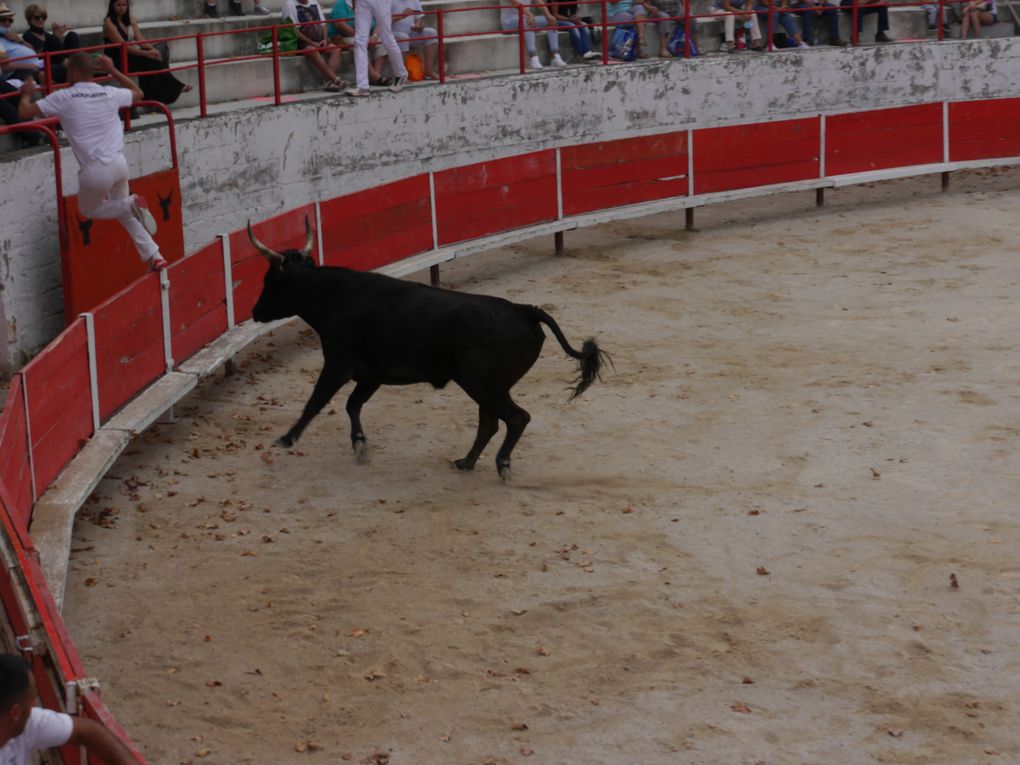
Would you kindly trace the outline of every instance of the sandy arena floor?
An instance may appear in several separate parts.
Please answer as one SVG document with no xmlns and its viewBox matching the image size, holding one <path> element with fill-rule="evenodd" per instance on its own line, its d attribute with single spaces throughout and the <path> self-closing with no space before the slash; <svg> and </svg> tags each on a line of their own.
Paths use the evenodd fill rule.
<svg viewBox="0 0 1020 765">
<path fill-rule="evenodd" d="M 1020 345 L 1018 326 L 1020 171 L 955 176 L 950 194 L 938 194 L 938 177 L 829 193 L 828 207 L 816 211 L 812 193 L 699 209 L 697 233 L 686 233 L 681 213 L 567 234 L 567 257 L 553 257 L 549 238 L 479 257 L 444 270 L 447 285 L 545 306 L 576 345 L 592 333 L 615 358 L 615 369 L 572 406 L 564 391 L 576 368 L 551 339 L 515 397 L 534 417 L 514 456 L 514 480 L 500 484 L 491 443 L 472 475 L 447 466 L 467 450 L 475 430 L 475 407 L 459 389 L 383 388 L 364 410 L 372 462 L 359 467 L 350 452 L 342 393 L 291 453 L 270 445 L 296 418 L 321 364 L 317 341 L 302 324 L 278 331 L 240 356 L 240 374 L 207 383 L 178 409 L 178 423 L 153 428 L 124 455 L 78 518 L 65 611 L 87 666 L 104 684 L 107 703 L 152 763 L 284 763 L 715 765 L 1001 764 L 1020 762 L 1020 517 Z"/>
</svg>

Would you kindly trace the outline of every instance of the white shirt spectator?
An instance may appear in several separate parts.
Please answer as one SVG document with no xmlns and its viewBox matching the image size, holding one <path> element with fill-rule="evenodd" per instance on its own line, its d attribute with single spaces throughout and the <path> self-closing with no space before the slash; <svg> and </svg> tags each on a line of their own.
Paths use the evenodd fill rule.
<svg viewBox="0 0 1020 765">
<path fill-rule="evenodd" d="M 37 102 L 39 108 L 46 117 L 54 116 L 60 119 L 80 168 L 86 168 L 96 162 L 108 165 L 123 153 L 123 125 L 119 116 L 119 109 L 132 104 L 132 93 L 124 88 L 103 86 L 90 82 L 78 82 L 68 88 L 57 91 Z"/>
<path fill-rule="evenodd" d="M 69 715 L 37 707 L 33 707 L 23 732 L 6 743 L 0 750 L 0 765 L 30 765 L 33 751 L 61 746 L 68 742 L 72 733 L 73 721 Z"/>
</svg>

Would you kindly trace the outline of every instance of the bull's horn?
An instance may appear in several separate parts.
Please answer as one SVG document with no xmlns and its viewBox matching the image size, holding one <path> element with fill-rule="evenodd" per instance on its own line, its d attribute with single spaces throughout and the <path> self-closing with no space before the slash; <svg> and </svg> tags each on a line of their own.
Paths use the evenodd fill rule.
<svg viewBox="0 0 1020 765">
<path fill-rule="evenodd" d="M 282 264 L 284 260 L 283 256 L 264 245 L 254 236 L 249 219 L 247 226 L 248 237 L 252 245 L 265 257 L 275 264 Z"/>
<path fill-rule="evenodd" d="M 311 259 L 311 255 L 313 244 L 313 232 L 307 215 L 305 216 L 306 232 L 306 242 L 304 247 L 301 252 L 305 259 Z"/>
</svg>

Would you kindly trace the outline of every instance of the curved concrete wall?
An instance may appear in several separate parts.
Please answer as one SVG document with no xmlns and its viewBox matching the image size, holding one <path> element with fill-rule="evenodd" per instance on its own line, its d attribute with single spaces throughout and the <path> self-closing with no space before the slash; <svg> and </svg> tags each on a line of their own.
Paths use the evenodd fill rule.
<svg viewBox="0 0 1020 765">
<path fill-rule="evenodd" d="M 295 102 L 279 108 L 259 105 L 177 125 L 187 251 L 245 219 L 262 220 L 279 211 L 420 173 L 551 147 L 681 129 L 939 101 L 1013 97 L 1020 93 L 1020 40 L 1009 38 L 828 49 L 591 67 L 453 82 L 439 87 L 413 87 L 398 96 L 382 93 L 356 103 L 342 96 Z M 62 329 L 63 323 L 52 157 L 47 151 L 8 158 L 0 165 L 5 191 L 0 204 L 0 371 L 9 375 Z M 135 130 L 127 139 L 127 156 L 136 175 L 151 172 L 167 165 L 168 133 L 159 126 Z M 76 165 L 68 149 L 63 152 L 65 193 L 76 193 Z"/>
</svg>

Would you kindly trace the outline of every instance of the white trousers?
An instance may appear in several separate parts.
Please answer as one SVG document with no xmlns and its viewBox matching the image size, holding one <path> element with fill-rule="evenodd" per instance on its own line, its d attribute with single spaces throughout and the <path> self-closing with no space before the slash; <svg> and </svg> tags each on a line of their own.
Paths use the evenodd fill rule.
<svg viewBox="0 0 1020 765">
<path fill-rule="evenodd" d="M 356 75 L 356 84 L 359 89 L 369 89 L 368 66 L 368 44 L 373 18 L 376 24 L 376 31 L 387 53 L 394 75 L 398 77 L 407 77 L 407 72 L 399 47 L 392 32 L 392 0 L 358 0 L 354 9 L 355 27 L 354 56 Z"/>
<path fill-rule="evenodd" d="M 132 200 L 129 194 L 129 172 L 127 162 L 123 155 L 119 155 L 110 165 L 96 162 L 79 169 L 79 184 L 78 203 L 81 214 L 92 219 L 116 219 L 126 230 L 133 240 L 142 261 L 148 261 L 158 254 L 158 246 L 142 225 L 132 214 Z"/>
</svg>

